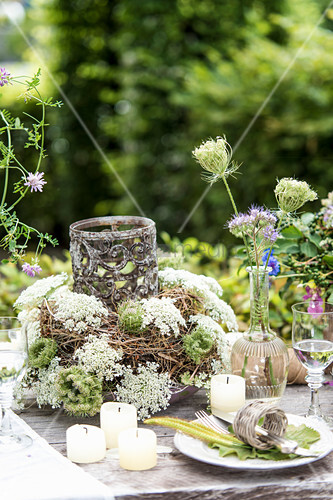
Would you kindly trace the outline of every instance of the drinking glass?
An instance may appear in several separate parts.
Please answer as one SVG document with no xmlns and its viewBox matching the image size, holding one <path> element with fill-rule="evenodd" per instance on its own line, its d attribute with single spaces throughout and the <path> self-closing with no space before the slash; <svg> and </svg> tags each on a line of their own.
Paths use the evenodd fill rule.
<svg viewBox="0 0 333 500">
<path fill-rule="evenodd" d="M 293 316 L 292 341 L 294 350 L 297 357 L 307 370 L 307 375 L 305 379 L 311 391 L 311 402 L 306 416 L 313 417 L 325 421 L 331 428 L 333 425 L 333 418 L 323 415 L 319 402 L 319 396 L 318 391 L 325 379 L 324 375 L 324 371 L 330 364 L 333 360 L 333 304 L 326 304 L 312 303 L 309 307 L 309 303 L 301 302 L 292 306 Z"/>
<path fill-rule="evenodd" d="M 20 324 L 16 318 L 12 317 L 0 317 L 0 404 L 2 412 L 2 419 L 0 433 L 0 453 L 6 453 L 19 450 L 28 446 L 32 443 L 32 439 L 24 434 L 17 434 L 12 431 L 9 410 L 12 404 L 14 387 L 23 377 L 27 367 L 28 353 L 26 330 Z"/>
</svg>

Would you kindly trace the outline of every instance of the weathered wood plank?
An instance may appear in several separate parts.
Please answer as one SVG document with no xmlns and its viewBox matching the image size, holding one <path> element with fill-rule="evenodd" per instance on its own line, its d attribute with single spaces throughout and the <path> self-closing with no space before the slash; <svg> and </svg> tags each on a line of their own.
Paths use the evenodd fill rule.
<svg viewBox="0 0 333 500">
<path fill-rule="evenodd" d="M 305 500 L 316 499 L 332 500 L 333 496 L 333 465 L 331 455 L 310 465 L 274 471 L 242 471 L 232 470 L 199 462 L 183 455 L 176 450 L 173 444 L 174 430 L 157 427 L 152 427 L 158 435 L 158 445 L 172 447 L 172 453 L 159 454 L 157 466 L 151 470 L 138 472 L 122 470 L 117 459 L 109 454 L 100 463 L 80 465 L 84 470 L 111 488 L 116 498 L 120 500 L 197 500 L 261 500 L 269 498 L 273 500 L 288 498 Z M 39 409 L 33 406 L 19 414 L 23 419 L 61 453 L 66 455 L 65 436 L 66 429 L 71 425 L 84 422 L 99 426 L 99 415 L 89 419 L 69 417 L 61 410 Z M 280 405 L 287 413 L 303 414 L 309 405 L 309 389 L 305 386 L 292 386 L 287 388 Z M 172 405 L 160 415 L 171 415 L 190 419 L 194 418 L 194 412 L 198 409 L 206 407 L 206 397 L 204 391 L 200 391 L 189 399 Z M 333 388 L 325 387 L 320 391 L 323 410 L 328 414 L 333 415 Z"/>
</svg>

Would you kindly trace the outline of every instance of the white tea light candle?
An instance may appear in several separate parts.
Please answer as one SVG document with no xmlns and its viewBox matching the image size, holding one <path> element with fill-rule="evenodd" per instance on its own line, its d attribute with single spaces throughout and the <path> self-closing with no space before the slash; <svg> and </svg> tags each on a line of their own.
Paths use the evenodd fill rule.
<svg viewBox="0 0 333 500">
<path fill-rule="evenodd" d="M 157 462 L 157 445 L 156 447 L 157 440 L 155 432 L 149 429 L 133 428 L 119 432 L 118 441 L 119 461 L 121 467 L 128 470 L 136 470 L 136 471 L 149 469 L 155 466 Z"/>
<path fill-rule="evenodd" d="M 226 412 L 231 412 L 238 411 L 245 403 L 245 378 L 236 375 L 221 374 L 211 377 L 211 401 L 212 414 L 214 409 Z"/>
<path fill-rule="evenodd" d="M 81 463 L 93 463 L 102 460 L 106 454 L 106 446 L 105 435 L 102 429 L 98 427 L 90 425 L 82 425 L 76 424 L 76 425 L 69 427 L 66 432 L 67 454 L 68 459 L 74 462 Z"/>
<path fill-rule="evenodd" d="M 100 425 L 105 433 L 107 448 L 116 448 L 118 445 L 118 436 L 121 431 L 130 428 L 137 428 L 137 411 L 135 406 L 126 403 L 108 402 L 103 404 L 102 403 L 100 415 Z"/>
</svg>

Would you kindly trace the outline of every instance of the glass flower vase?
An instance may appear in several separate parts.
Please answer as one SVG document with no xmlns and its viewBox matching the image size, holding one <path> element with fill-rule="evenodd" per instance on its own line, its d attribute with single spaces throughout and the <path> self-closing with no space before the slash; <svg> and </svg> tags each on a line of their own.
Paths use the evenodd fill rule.
<svg viewBox="0 0 333 500">
<path fill-rule="evenodd" d="M 231 355 L 232 372 L 245 378 L 246 382 L 246 400 L 260 399 L 268 402 L 277 403 L 282 396 L 286 386 L 289 363 L 288 351 L 285 344 L 270 327 L 269 322 L 269 281 L 268 274 L 271 268 L 258 267 L 247 267 L 250 279 L 250 329 L 244 333 L 242 338 L 238 339 L 234 344 Z"/>
</svg>

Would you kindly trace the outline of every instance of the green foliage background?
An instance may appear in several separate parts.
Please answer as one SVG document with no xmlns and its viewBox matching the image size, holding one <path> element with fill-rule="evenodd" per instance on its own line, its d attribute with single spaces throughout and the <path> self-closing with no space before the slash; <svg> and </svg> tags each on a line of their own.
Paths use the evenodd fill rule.
<svg viewBox="0 0 333 500">
<path fill-rule="evenodd" d="M 143 214 L 155 220 L 159 235 L 163 231 L 175 236 L 181 228 L 181 239 L 193 234 L 201 241 L 231 243 L 230 237 L 223 227 L 231 212 L 229 200 L 222 185 L 216 185 L 209 191 L 184 227 L 185 221 L 207 187 L 200 178 L 200 168 L 193 159 L 190 151 L 204 139 L 224 134 L 234 147 L 236 160 L 243 163 L 240 176 L 231 184 L 239 209 L 244 211 L 253 201 L 274 208 L 273 190 L 276 177 L 293 176 L 307 180 L 324 197 L 332 187 L 333 85 L 333 11 L 329 10 L 315 29 L 327 2 L 314 0 L 284 0 L 280 2 L 257 0 L 214 1 L 210 0 L 140 0 L 31 0 L 24 29 L 62 91 L 53 88 L 53 96 L 64 99 L 65 107 L 51 115 L 48 136 L 47 186 L 43 195 L 31 196 L 21 208 L 27 220 L 58 237 L 62 246 L 68 247 L 68 226 L 73 221 L 94 216 Z M 36 68 L 41 64 L 28 46 L 22 53 L 23 60 L 29 58 Z M 89 129 L 93 142 L 82 127 L 82 123 Z"/>
</svg>

